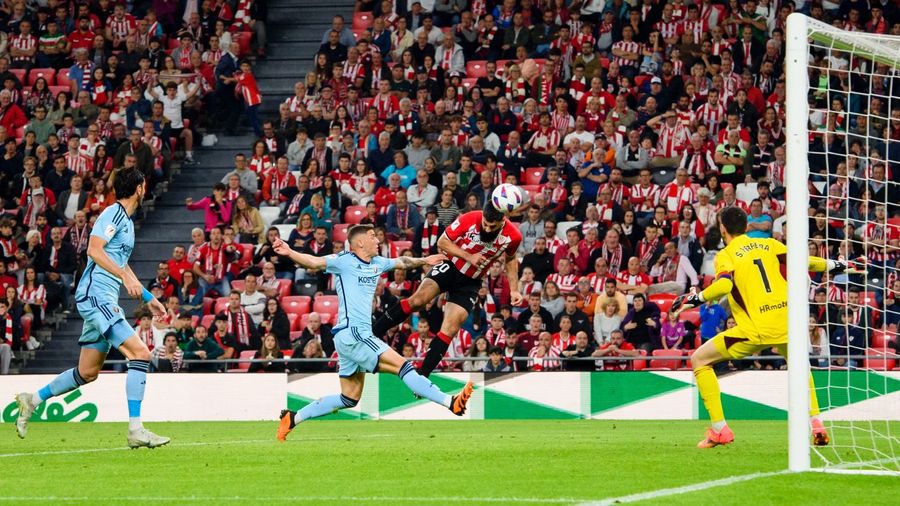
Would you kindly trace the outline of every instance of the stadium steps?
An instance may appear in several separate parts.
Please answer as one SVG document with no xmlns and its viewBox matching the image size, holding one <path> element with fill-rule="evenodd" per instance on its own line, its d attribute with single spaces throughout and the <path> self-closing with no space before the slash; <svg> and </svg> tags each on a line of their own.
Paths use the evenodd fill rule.
<svg viewBox="0 0 900 506">
<path fill-rule="evenodd" d="M 202 211 L 189 212 L 184 209 L 184 199 L 189 196 L 197 200 L 211 193 L 211 187 L 233 168 L 234 153 L 242 152 L 249 155 L 252 144 L 256 139 L 247 128 L 235 136 L 218 135 L 218 143 L 215 147 L 199 149 L 195 155 L 200 165 L 181 168 L 173 178 L 166 193 L 159 195 L 137 231 L 137 240 L 130 264 L 139 278 L 145 282 L 155 276 L 158 261 L 168 259 L 175 244 L 190 244 L 190 229 L 204 224 Z M 271 0 L 269 10 L 269 59 L 257 61 L 254 68 L 264 100 L 262 117 L 270 117 L 277 109 L 277 104 L 293 93 L 293 83 L 302 79 L 311 67 L 314 54 L 319 47 L 322 35 L 330 26 L 332 15 L 342 13 L 350 25 L 354 6 L 353 0 L 335 0 L 326 4 L 312 5 L 306 0 Z M 76 363 L 79 352 L 77 340 L 81 333 L 82 321 L 75 313 L 61 318 L 58 327 L 28 362 L 22 371 L 29 373 L 56 373 L 71 367 Z M 138 301 L 131 300 L 123 291 L 119 298 L 125 314 L 132 315 Z"/>
</svg>

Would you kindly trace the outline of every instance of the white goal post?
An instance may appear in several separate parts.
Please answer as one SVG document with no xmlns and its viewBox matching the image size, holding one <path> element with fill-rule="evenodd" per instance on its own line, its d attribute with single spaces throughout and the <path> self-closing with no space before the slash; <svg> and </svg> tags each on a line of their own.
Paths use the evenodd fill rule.
<svg viewBox="0 0 900 506">
<path fill-rule="evenodd" d="M 845 31 L 796 13 L 787 18 L 785 65 L 786 86 L 785 121 L 786 143 L 786 229 L 788 300 L 788 372 L 788 428 L 789 470 L 797 472 L 812 470 L 900 474 L 900 426 L 896 396 L 891 396 L 888 384 L 900 377 L 887 366 L 877 371 L 868 371 L 868 333 L 877 329 L 867 328 L 863 343 L 855 349 L 848 344 L 849 355 L 866 355 L 857 362 L 849 361 L 835 373 L 827 365 L 821 373 L 830 383 L 816 386 L 832 438 L 832 446 L 824 450 L 818 447 L 813 451 L 809 421 L 810 329 L 810 279 L 808 273 L 810 241 L 810 178 L 812 172 L 834 174 L 829 150 L 811 149 L 811 139 L 817 135 L 849 137 L 851 117 L 869 116 L 869 109 L 850 111 L 849 102 L 860 95 L 870 103 L 876 98 L 893 106 L 867 120 L 890 121 L 890 108 L 900 107 L 900 97 L 889 91 L 856 90 L 851 83 L 843 90 L 832 87 L 831 74 L 837 69 L 869 78 L 869 82 L 885 76 L 900 79 L 900 37 Z M 869 413 L 869 420 L 832 421 L 826 411 L 836 407 L 831 395 L 836 389 L 845 389 L 849 399 L 853 394 L 866 401 L 879 396 L 890 399 L 889 410 L 882 405 Z M 870 187 L 869 167 L 881 164 L 894 171 L 893 180 L 897 179 L 900 166 L 890 161 L 890 146 L 883 145 L 884 138 L 872 135 L 864 140 L 866 150 L 878 144 L 881 158 L 875 162 L 866 156 L 859 157 L 860 168 L 843 178 Z M 845 285 L 866 291 L 879 282 L 879 289 L 887 290 L 884 272 L 897 270 L 884 259 L 879 280 L 864 274 L 852 282 L 846 277 Z M 888 208 L 898 203 L 864 196 L 853 198 L 844 197 L 846 209 L 851 205 Z M 844 247 L 849 243 L 868 253 L 871 247 L 867 233 L 845 238 L 825 237 L 830 240 L 840 239 Z M 886 240 L 886 224 L 863 216 L 854 225 L 879 228 L 878 238 Z M 831 109 L 834 96 L 848 97 L 847 107 Z M 826 177 L 825 199 L 818 195 L 818 201 L 831 202 L 833 188 Z M 811 167 L 810 156 L 820 155 L 826 167 Z M 844 161 L 852 157 L 849 139 L 841 149 Z M 850 384 L 860 375 L 866 381 L 859 386 Z M 827 218 L 842 219 L 829 208 Z M 810 75 L 819 75 L 818 82 L 810 82 Z M 827 105 L 815 102 L 816 93 Z M 834 129 L 836 116 L 843 122 Z"/>
</svg>

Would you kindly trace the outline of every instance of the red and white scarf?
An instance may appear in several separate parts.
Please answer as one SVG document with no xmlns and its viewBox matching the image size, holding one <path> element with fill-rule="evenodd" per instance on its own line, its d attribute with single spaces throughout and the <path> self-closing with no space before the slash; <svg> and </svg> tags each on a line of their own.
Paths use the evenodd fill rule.
<svg viewBox="0 0 900 506">
<path fill-rule="evenodd" d="M 609 250 L 605 242 L 603 243 L 602 250 L 602 256 L 608 260 L 608 270 L 611 275 L 616 276 L 619 272 L 621 268 L 623 252 L 623 249 L 620 243 L 614 250 Z"/>
<path fill-rule="evenodd" d="M 270 195 L 274 198 L 280 195 L 281 190 L 287 188 L 291 174 L 290 172 L 286 172 L 282 174 L 277 170 L 272 173 L 270 188 Z"/>
<path fill-rule="evenodd" d="M 479 34 L 482 41 L 481 48 L 490 48 L 491 45 L 496 35 L 498 30 L 496 25 L 489 30 L 483 29 L 480 30 Z"/>
<path fill-rule="evenodd" d="M 5 330 L 4 337 L 6 341 L 11 345 L 13 344 L 13 320 L 10 314 L 7 312 L 4 318 L 5 320 Z"/>
<path fill-rule="evenodd" d="M 227 326 L 230 331 L 235 337 L 240 344 L 249 345 L 250 336 L 249 317 L 245 311 L 241 310 L 235 314 L 231 310 L 226 310 L 227 320 Z"/>
<path fill-rule="evenodd" d="M 470 10 L 472 13 L 473 17 L 476 22 L 486 13 L 486 0 L 473 0 L 471 3 Z"/>
<path fill-rule="evenodd" d="M 421 246 L 423 253 L 429 253 L 435 249 L 438 238 L 438 225 L 437 222 L 429 226 L 428 223 L 423 224 L 423 229 L 421 242 Z"/>
<path fill-rule="evenodd" d="M 648 242 L 645 238 L 640 241 L 639 246 L 639 256 L 640 262 L 643 266 L 648 267 L 654 253 L 657 249 L 659 242 L 659 238 L 655 239 L 651 242 Z"/>
<path fill-rule="evenodd" d="M 505 84 L 505 95 L 507 99 L 515 102 L 522 103 L 527 97 L 524 78 L 520 78 L 516 79 L 515 83 L 508 79 Z"/>
<path fill-rule="evenodd" d="M 154 343 L 153 332 L 152 327 L 148 329 L 139 329 L 138 334 L 139 338 L 145 343 L 151 351 L 154 347 Z"/>
<path fill-rule="evenodd" d="M 543 75 L 541 79 L 541 84 L 539 98 L 539 104 L 550 104 L 553 90 L 553 81 L 546 79 Z"/>
<path fill-rule="evenodd" d="M 674 257 L 667 259 L 663 267 L 663 273 L 660 277 L 660 282 L 672 282 L 676 281 L 678 268 L 680 261 L 680 255 L 676 253 Z"/>
<path fill-rule="evenodd" d="M 414 128 L 413 117 L 412 113 L 406 116 L 402 114 L 398 114 L 398 125 L 400 133 L 409 138 L 414 132 Z"/>
<path fill-rule="evenodd" d="M 447 72 L 449 72 L 452 66 L 452 61 L 455 51 L 455 43 L 454 47 L 449 50 L 444 50 L 442 61 L 440 66 Z"/>
</svg>

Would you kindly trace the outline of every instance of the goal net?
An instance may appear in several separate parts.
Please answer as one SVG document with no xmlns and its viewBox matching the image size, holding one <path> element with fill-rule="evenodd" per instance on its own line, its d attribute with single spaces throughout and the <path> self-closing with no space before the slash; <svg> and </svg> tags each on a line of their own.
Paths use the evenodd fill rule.
<svg viewBox="0 0 900 506">
<path fill-rule="evenodd" d="M 786 62 L 786 160 L 787 220 L 784 231 L 788 249 L 790 363 L 789 410 L 790 468 L 794 470 L 820 469 L 833 472 L 900 473 L 900 363 L 896 354 L 897 326 L 900 321 L 900 187 L 900 118 L 900 37 L 845 31 L 795 13 L 788 19 Z M 808 421 L 808 375 L 811 369 L 819 404 L 831 440 L 829 446 L 812 446 Z M 847 260 L 852 268 L 847 275 L 807 274 L 808 255 Z"/>
</svg>

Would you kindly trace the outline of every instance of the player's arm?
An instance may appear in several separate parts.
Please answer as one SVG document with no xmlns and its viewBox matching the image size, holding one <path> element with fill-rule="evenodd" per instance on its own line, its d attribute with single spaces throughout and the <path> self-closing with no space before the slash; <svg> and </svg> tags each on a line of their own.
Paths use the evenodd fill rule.
<svg viewBox="0 0 900 506">
<path fill-rule="evenodd" d="M 427 265 L 436 265 L 448 259 L 444 254 L 436 254 L 421 258 L 418 258 L 403 256 L 393 259 L 393 268 L 405 270 L 413 269 Z"/>
<path fill-rule="evenodd" d="M 437 245 L 439 249 L 451 256 L 462 259 L 477 267 L 481 267 L 485 259 L 483 256 L 477 253 L 473 255 L 465 251 L 448 237 L 446 232 L 444 232 L 438 241 Z"/>
<path fill-rule="evenodd" d="M 507 255 L 506 262 L 506 273 L 510 288 L 510 301 L 513 306 L 518 306 L 522 301 L 522 296 L 519 290 L 518 281 L 518 275 L 519 265 L 516 255 Z"/>
<path fill-rule="evenodd" d="M 326 257 L 320 257 L 295 251 L 288 246 L 281 239 L 277 239 L 273 244 L 273 248 L 278 255 L 286 256 L 295 263 L 307 269 L 311 269 L 322 270 L 326 268 Z"/>
<path fill-rule="evenodd" d="M 126 288 L 127 292 L 134 298 L 141 296 L 143 287 L 129 267 L 121 268 L 109 257 L 104 248 L 108 241 L 93 234 L 90 238 L 88 248 L 88 256 L 99 266 L 109 273 L 121 279 Z"/>
<path fill-rule="evenodd" d="M 161 317 L 165 315 L 167 311 L 166 307 L 150 293 L 148 289 L 142 286 L 140 296 L 143 302 L 147 304 L 149 308 L 155 317 Z M 130 266 L 126 264 L 125 269 L 128 274 L 139 284 L 140 284 L 139 280 Z"/>
<path fill-rule="evenodd" d="M 838 274 L 843 272 L 848 269 L 848 265 L 846 261 L 842 259 L 835 260 L 827 259 L 815 256 L 809 256 L 808 267 L 809 271 L 814 272 L 827 272 L 831 274 Z M 786 260 L 782 260 L 782 263 L 786 263 Z"/>
</svg>

